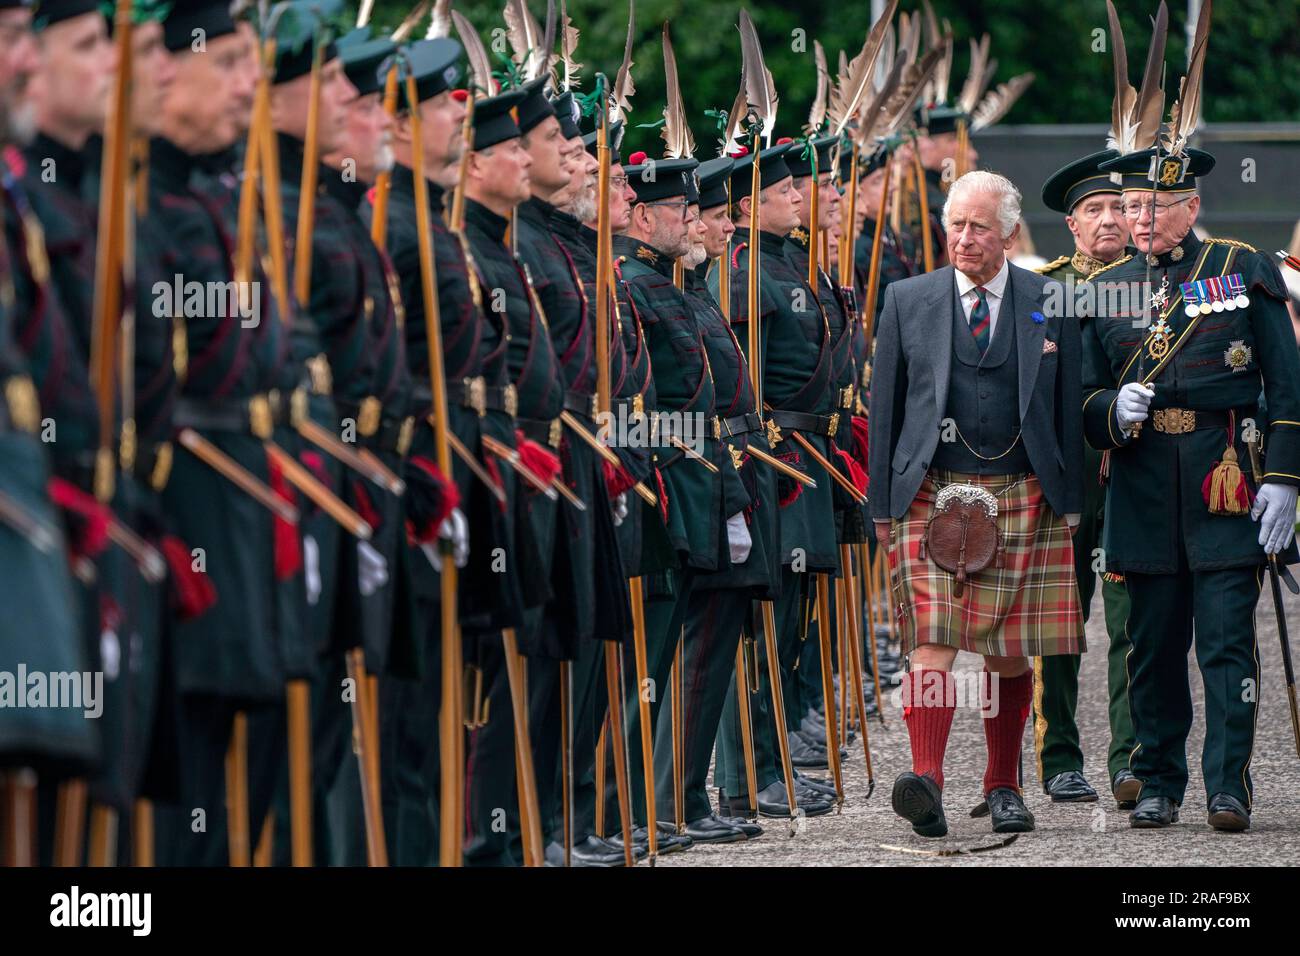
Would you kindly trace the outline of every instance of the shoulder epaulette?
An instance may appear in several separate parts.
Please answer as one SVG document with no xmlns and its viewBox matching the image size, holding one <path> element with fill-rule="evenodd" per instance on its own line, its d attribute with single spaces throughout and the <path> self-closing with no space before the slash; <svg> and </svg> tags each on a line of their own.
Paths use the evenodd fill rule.
<svg viewBox="0 0 1300 956">
<path fill-rule="evenodd" d="M 1221 244 L 1245 250 L 1256 254 L 1259 250 L 1252 246 L 1244 242 L 1236 240 L 1224 238 L 1208 238 L 1202 241 L 1209 244 Z"/>
<path fill-rule="evenodd" d="M 1088 275 L 1086 281 L 1090 281 L 1105 272 L 1127 262 L 1133 258 L 1131 255 L 1127 255 L 1098 269 Z"/>
<path fill-rule="evenodd" d="M 1070 262 L 1071 256 L 1062 256 L 1056 259 L 1030 270 L 1038 274 L 1044 275 L 1053 271 Z"/>
</svg>

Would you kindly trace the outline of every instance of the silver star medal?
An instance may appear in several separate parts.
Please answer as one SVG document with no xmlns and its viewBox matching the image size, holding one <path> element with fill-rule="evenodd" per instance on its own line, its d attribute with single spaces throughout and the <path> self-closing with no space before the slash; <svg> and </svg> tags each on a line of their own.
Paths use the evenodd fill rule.
<svg viewBox="0 0 1300 956">
<path fill-rule="evenodd" d="M 1151 295 L 1150 306 L 1157 311 L 1162 310 L 1168 302 L 1169 298 L 1169 284 L 1168 273 L 1163 278 L 1162 285 L 1155 291 Z"/>
</svg>

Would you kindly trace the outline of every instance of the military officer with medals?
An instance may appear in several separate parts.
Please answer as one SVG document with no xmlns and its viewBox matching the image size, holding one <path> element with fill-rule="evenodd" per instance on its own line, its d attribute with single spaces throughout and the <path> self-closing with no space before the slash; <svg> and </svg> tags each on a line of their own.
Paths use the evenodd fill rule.
<svg viewBox="0 0 1300 956">
<path fill-rule="evenodd" d="M 1106 482 L 1102 453 L 1084 442 L 1084 507 L 1073 541 L 1076 575 L 1085 622 L 1088 618 L 1097 579 L 1100 573 L 1104 618 L 1109 639 L 1107 675 L 1110 730 L 1107 767 L 1111 790 L 1121 809 L 1132 809 L 1140 784 L 1127 766 L 1134 741 L 1128 706 L 1126 660 L 1131 646 L 1124 626 L 1128 616 L 1128 598 L 1121 575 L 1095 564 L 1100 546 Z M 1046 181 L 1041 192 L 1045 206 L 1065 216 L 1076 246 L 1073 255 L 1060 257 L 1035 271 L 1054 281 L 1065 309 L 1074 307 L 1077 288 L 1088 276 L 1125 255 L 1128 236 L 1120 187 L 1098 164 L 1118 156 L 1115 150 L 1104 150 L 1081 158 L 1061 168 Z M 1039 777 L 1053 802 L 1092 802 L 1097 794 L 1083 774 L 1083 757 L 1075 718 L 1081 657 L 1075 654 L 1036 658 L 1035 730 Z"/>
<path fill-rule="evenodd" d="M 1202 206 L 1197 181 L 1214 169 L 1214 156 L 1188 145 L 1199 119 L 1200 90 L 1210 30 L 1210 5 L 1201 10 L 1189 67 L 1167 125 L 1153 128 L 1139 117 L 1162 112 L 1163 90 L 1147 81 L 1136 94 L 1119 75 L 1112 134 L 1122 153 L 1098 166 L 1121 177 L 1123 210 L 1136 252 L 1092 273 L 1097 315 L 1084 324 L 1084 418 L 1088 442 L 1111 453 L 1103 537 L 1107 568 L 1123 574 L 1130 601 L 1129 701 L 1136 741 L 1128 767 L 1143 784 L 1129 822 L 1136 828 L 1162 828 L 1177 822 L 1188 779 L 1185 747 L 1193 716 L 1185 659 L 1194 639 L 1205 691 L 1206 729 L 1202 760 L 1209 826 L 1236 832 L 1249 828 L 1253 794 L 1250 773 L 1261 678 L 1253 617 L 1267 560 L 1295 562 L 1293 539 L 1300 463 L 1300 361 L 1291 332 L 1282 278 L 1269 257 L 1234 239 L 1200 239 L 1193 230 Z M 1151 45 L 1163 50 L 1165 13 L 1162 6 Z"/>
</svg>

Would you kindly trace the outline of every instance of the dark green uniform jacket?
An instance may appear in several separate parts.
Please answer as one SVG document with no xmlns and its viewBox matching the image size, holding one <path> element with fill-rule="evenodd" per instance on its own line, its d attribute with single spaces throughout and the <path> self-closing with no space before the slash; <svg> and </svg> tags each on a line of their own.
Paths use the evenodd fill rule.
<svg viewBox="0 0 1300 956">
<path fill-rule="evenodd" d="M 700 462 L 687 460 L 683 451 L 668 444 L 668 433 L 674 434 L 714 462 L 719 458 L 711 424 L 714 414 L 714 388 L 695 316 L 683 293 L 673 285 L 673 259 L 642 242 L 623 235 L 615 236 L 613 246 L 619 280 L 624 287 L 632 314 L 639 323 L 655 379 L 655 411 L 676 414 L 680 426 L 661 426 L 655 454 L 667 494 L 667 527 L 670 540 L 684 566 L 709 572 L 718 568 L 718 531 L 722 516 L 721 482 Z M 684 430 L 689 422 L 694 431 L 688 436 Z"/>
<path fill-rule="evenodd" d="M 834 483 L 785 432 L 797 429 L 824 457 L 829 457 L 829 421 L 834 409 L 831 336 L 827 320 L 805 277 L 788 259 L 784 237 L 760 232 L 760 305 L 763 403 L 777 413 L 792 412 L 805 417 L 800 427 L 789 429 L 781 425 L 782 438 L 772 452 L 792 466 L 810 474 L 817 482 L 817 489 L 790 487 L 783 478 L 778 484 L 785 503 L 780 510 L 780 562 L 784 565 L 802 564 L 802 569 L 811 572 L 833 571 L 839 564 L 832 505 Z M 731 301 L 738 338 L 748 350 L 748 303 L 749 251 L 745 242 L 735 239 L 732 250 Z M 717 271 L 710 276 L 710 288 L 716 291 Z"/>
<path fill-rule="evenodd" d="M 1199 428 L 1187 434 L 1159 433 L 1153 417 L 1168 408 L 1235 414 L 1231 440 L 1244 474 L 1251 474 L 1244 438 L 1250 418 L 1263 434 L 1266 457 L 1262 481 L 1300 485 L 1300 360 L 1286 308 L 1284 287 L 1276 266 L 1264 254 L 1230 240 L 1201 241 L 1190 233 L 1177 248 L 1158 256 L 1151 270 L 1152 289 L 1167 288 L 1168 301 L 1162 309 L 1172 344 L 1164 363 L 1151 356 L 1146 347 L 1151 335 L 1142 329 L 1142 303 L 1109 297 L 1143 283 L 1147 267 L 1142 255 L 1126 258 L 1091 277 L 1097 294 L 1095 316 L 1084 322 L 1084 420 L 1087 440 L 1099 449 L 1112 449 L 1104 544 L 1109 570 L 1172 574 L 1178 568 L 1180 540 L 1192 571 L 1255 565 L 1264 561 L 1256 524 L 1246 515 L 1211 515 L 1202 496 L 1202 482 L 1222 458 L 1229 439 L 1228 426 Z M 1187 317 L 1180 284 L 1222 276 L 1250 300 L 1248 306 Z M 1115 409 L 1119 386 L 1137 379 L 1140 364 L 1156 390 L 1149 418 L 1136 438 L 1120 432 Z"/>
</svg>

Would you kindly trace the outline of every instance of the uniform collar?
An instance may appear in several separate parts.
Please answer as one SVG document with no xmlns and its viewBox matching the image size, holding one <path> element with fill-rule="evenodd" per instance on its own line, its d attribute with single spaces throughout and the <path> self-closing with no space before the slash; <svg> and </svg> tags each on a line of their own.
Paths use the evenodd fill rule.
<svg viewBox="0 0 1300 956">
<path fill-rule="evenodd" d="M 150 140 L 150 163 L 151 175 L 158 178 L 161 184 L 175 191 L 187 189 L 191 175 L 197 164 L 194 156 L 165 138 L 159 137 Z"/>
<path fill-rule="evenodd" d="M 390 175 L 390 188 L 399 193 L 414 197 L 414 175 L 410 167 L 396 163 Z M 431 211 L 440 216 L 442 214 L 445 192 L 442 187 L 426 178 L 428 201 Z"/>
<path fill-rule="evenodd" d="M 555 209 L 553 205 L 537 197 L 532 197 L 519 206 L 519 216 L 541 226 L 545 227 L 549 218 Z"/>
<path fill-rule="evenodd" d="M 353 211 L 358 211 L 369 189 L 369 184 L 358 180 L 348 181 L 344 179 L 339 170 L 328 168 L 328 175 L 322 175 L 322 185 L 326 192 L 338 201 L 342 205 Z"/>
<path fill-rule="evenodd" d="M 506 232 L 509 225 L 509 220 L 496 214 L 481 204 L 467 197 L 465 201 L 465 214 L 467 223 L 473 224 L 498 242 L 504 243 Z"/>
<path fill-rule="evenodd" d="M 781 252 L 785 246 L 785 236 L 780 235 L 760 229 L 759 240 L 759 246 L 760 252 Z M 748 240 L 748 230 L 739 230 L 736 235 L 744 235 L 743 242 Z"/>
<path fill-rule="evenodd" d="M 810 243 L 810 231 L 801 225 L 792 230 L 786 238 L 797 246 L 802 250 L 807 251 Z"/>
<path fill-rule="evenodd" d="M 616 235 L 613 239 L 613 248 L 615 253 L 626 256 L 630 260 L 641 261 L 665 276 L 671 278 L 673 274 L 674 259 L 647 243 L 624 235 Z"/>
<path fill-rule="evenodd" d="M 1148 255 L 1144 252 L 1140 254 L 1140 261 L 1155 268 L 1167 268 L 1182 263 L 1189 263 L 1194 260 L 1200 250 L 1202 243 L 1193 231 L 1189 231 L 1179 244 L 1168 251 L 1157 255 Z"/>
<path fill-rule="evenodd" d="M 1000 299 L 1004 296 L 1009 274 L 1009 260 L 1004 258 L 1004 262 L 996 275 L 987 283 L 983 287 L 986 293 L 990 294 Z M 974 282 L 959 270 L 954 269 L 959 299 L 977 286 Z"/>
<path fill-rule="evenodd" d="M 1076 249 L 1070 260 L 1071 267 L 1076 274 L 1085 278 L 1108 264 L 1101 260 L 1088 255 Z"/>
</svg>

